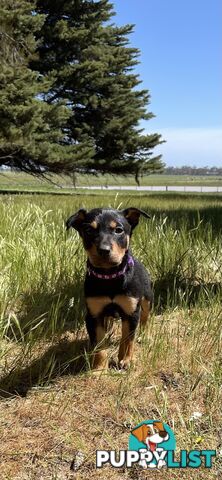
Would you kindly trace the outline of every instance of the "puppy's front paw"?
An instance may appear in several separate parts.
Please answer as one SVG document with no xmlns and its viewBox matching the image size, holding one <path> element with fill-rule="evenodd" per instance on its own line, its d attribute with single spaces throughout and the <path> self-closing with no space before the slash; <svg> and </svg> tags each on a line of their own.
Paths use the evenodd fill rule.
<svg viewBox="0 0 222 480">
<path fill-rule="evenodd" d="M 130 358 L 126 358 L 121 360 L 120 360 L 118 364 L 119 368 L 119 369 L 124 370 L 128 370 L 130 368 L 131 364 L 131 360 Z"/>
</svg>

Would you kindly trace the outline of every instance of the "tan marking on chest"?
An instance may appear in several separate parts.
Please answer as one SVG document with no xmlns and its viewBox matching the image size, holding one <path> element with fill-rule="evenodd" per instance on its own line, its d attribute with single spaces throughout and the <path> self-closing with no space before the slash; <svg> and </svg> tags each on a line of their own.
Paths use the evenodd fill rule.
<svg viewBox="0 0 222 480">
<path fill-rule="evenodd" d="M 99 296 L 95 297 L 87 297 L 86 300 L 87 305 L 90 312 L 92 316 L 96 317 L 101 314 L 104 308 L 112 302 L 111 298 L 107 296 Z"/>
<path fill-rule="evenodd" d="M 124 312 L 128 315 L 132 315 L 136 309 L 139 299 L 137 298 L 124 295 L 117 295 L 112 299 L 107 296 L 87 297 L 86 300 L 87 305 L 90 312 L 93 317 L 96 317 L 100 315 L 103 311 L 106 306 L 111 304 L 114 303 L 120 307 L 121 307 Z"/>
<path fill-rule="evenodd" d="M 121 307 L 124 312 L 128 315 L 132 315 L 136 309 L 139 299 L 137 298 L 124 295 L 118 295 L 114 297 L 113 302 L 114 302 L 119 306 Z"/>
</svg>

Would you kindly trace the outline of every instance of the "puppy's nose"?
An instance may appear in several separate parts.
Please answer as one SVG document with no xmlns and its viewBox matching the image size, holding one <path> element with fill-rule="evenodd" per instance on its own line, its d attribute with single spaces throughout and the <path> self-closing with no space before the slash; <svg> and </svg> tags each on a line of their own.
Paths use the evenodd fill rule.
<svg viewBox="0 0 222 480">
<path fill-rule="evenodd" d="M 165 438 L 167 436 L 167 432 L 165 431 L 159 431 L 159 434 L 161 438 Z"/>
<path fill-rule="evenodd" d="M 101 245 L 98 249 L 99 254 L 103 256 L 108 256 L 110 252 L 111 248 L 109 245 Z"/>
</svg>

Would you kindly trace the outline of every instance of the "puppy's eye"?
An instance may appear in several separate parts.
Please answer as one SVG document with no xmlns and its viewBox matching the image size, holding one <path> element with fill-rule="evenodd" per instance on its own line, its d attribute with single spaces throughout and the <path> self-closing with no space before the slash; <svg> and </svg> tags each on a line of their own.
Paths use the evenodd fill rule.
<svg viewBox="0 0 222 480">
<path fill-rule="evenodd" d="M 118 234 L 122 234 L 124 231 L 122 227 L 121 226 L 117 226 L 115 229 L 115 233 Z"/>
</svg>

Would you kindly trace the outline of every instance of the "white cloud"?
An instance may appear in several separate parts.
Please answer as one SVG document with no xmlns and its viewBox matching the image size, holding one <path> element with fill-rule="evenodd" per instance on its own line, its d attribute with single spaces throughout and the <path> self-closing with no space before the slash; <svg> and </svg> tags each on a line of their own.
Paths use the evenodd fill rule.
<svg viewBox="0 0 222 480">
<path fill-rule="evenodd" d="M 180 166 L 184 165 L 197 166 L 222 166 L 222 128 L 166 128 L 162 129 L 157 129 L 157 130 L 167 142 L 155 148 L 155 154 L 162 153 L 164 162 L 170 166 Z"/>
</svg>

